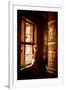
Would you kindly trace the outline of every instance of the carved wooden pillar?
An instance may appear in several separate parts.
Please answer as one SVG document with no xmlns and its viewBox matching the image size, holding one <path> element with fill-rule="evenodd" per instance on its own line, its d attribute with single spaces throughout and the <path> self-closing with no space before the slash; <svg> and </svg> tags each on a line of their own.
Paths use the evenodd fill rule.
<svg viewBox="0 0 66 90">
<path fill-rule="evenodd" d="M 57 28 L 57 13 L 55 12 L 52 12 L 48 13 L 48 71 L 51 71 L 53 74 L 57 75 L 57 63 L 58 65 L 57 61 L 58 63 L 57 54 L 57 31 L 58 33 Z"/>
</svg>

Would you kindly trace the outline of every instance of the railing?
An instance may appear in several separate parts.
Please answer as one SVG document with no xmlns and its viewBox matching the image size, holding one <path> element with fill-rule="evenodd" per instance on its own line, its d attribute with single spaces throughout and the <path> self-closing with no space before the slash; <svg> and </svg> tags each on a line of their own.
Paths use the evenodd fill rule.
<svg viewBox="0 0 66 90">
<path fill-rule="evenodd" d="M 28 63 L 30 64 L 22 65 L 20 69 L 21 70 L 22 70 L 32 66 L 32 63 Z"/>
</svg>

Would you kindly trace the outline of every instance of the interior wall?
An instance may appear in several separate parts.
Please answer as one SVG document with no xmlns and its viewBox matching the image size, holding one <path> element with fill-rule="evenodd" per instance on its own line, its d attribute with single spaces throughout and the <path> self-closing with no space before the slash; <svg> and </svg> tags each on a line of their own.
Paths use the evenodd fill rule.
<svg viewBox="0 0 66 90">
<path fill-rule="evenodd" d="M 48 49 L 47 44 L 47 38 L 48 24 L 48 19 L 47 18 L 43 18 L 41 21 L 41 22 L 38 23 L 37 28 L 37 53 L 38 59 L 40 56 L 45 59 L 45 58 L 49 58 L 47 56 L 47 47 Z"/>
</svg>

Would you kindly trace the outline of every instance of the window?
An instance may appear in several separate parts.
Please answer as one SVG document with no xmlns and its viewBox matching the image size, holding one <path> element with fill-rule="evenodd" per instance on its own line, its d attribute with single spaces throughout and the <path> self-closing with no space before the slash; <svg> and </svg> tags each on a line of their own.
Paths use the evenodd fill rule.
<svg viewBox="0 0 66 90">
<path fill-rule="evenodd" d="M 36 31 L 37 33 L 36 29 L 36 25 L 29 20 L 28 20 L 23 17 L 22 19 L 21 26 L 21 54 L 20 52 L 21 55 L 20 60 L 21 58 L 20 63 L 21 68 L 25 68 L 29 65 L 31 65 L 33 60 L 34 60 L 34 47 L 36 44 L 36 35 L 37 37 Z"/>
</svg>

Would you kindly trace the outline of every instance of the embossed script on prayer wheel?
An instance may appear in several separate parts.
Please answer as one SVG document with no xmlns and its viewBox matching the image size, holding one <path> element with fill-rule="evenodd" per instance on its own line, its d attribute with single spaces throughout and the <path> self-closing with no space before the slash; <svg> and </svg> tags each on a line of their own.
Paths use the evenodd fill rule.
<svg viewBox="0 0 66 90">
<path fill-rule="evenodd" d="M 51 11 L 48 15 L 48 70 L 57 75 L 57 61 L 58 63 L 57 56 L 57 13 L 53 13 Z"/>
</svg>

